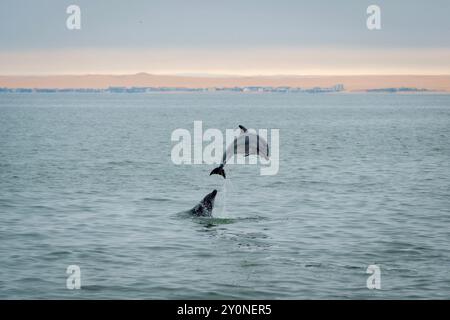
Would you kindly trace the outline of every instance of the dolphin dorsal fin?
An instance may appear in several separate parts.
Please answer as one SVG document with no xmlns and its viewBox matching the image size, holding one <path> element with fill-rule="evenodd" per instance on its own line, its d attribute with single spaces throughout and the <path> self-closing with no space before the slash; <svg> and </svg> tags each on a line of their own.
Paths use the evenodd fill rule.
<svg viewBox="0 0 450 320">
<path fill-rule="evenodd" d="M 248 132 L 247 131 L 247 130 L 244 126 L 240 125 L 239 124 L 239 128 L 241 129 L 241 134 L 244 133 Z"/>
</svg>

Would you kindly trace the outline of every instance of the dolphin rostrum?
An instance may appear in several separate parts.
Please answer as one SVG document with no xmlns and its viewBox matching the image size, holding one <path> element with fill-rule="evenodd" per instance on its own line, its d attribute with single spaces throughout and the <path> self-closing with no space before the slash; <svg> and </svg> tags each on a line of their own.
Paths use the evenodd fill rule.
<svg viewBox="0 0 450 320">
<path fill-rule="evenodd" d="M 217 190 L 213 190 L 212 192 L 208 194 L 193 208 L 189 211 L 195 216 L 202 217 L 211 217 L 214 205 L 215 198 L 217 194 Z"/>
<path fill-rule="evenodd" d="M 244 126 L 239 125 L 241 132 L 239 136 L 234 139 L 233 143 L 228 146 L 223 156 L 222 162 L 220 166 L 211 171 L 210 175 L 216 174 L 221 175 L 226 178 L 224 167 L 228 160 L 233 156 L 237 154 L 243 154 L 246 156 L 252 155 L 256 155 L 261 156 L 267 160 L 269 160 L 269 149 L 267 141 L 265 139 L 254 133 L 250 133 Z"/>
</svg>

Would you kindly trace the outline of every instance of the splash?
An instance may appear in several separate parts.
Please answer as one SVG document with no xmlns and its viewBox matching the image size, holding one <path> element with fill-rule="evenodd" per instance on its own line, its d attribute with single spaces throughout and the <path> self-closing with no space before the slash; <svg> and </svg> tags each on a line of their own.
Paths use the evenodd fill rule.
<svg viewBox="0 0 450 320">
<path fill-rule="evenodd" d="M 223 182 L 222 191 L 222 195 L 223 203 L 221 208 L 221 212 L 220 214 L 221 216 L 225 216 L 226 212 L 227 200 L 227 188 L 228 180 L 224 179 Z"/>
<path fill-rule="evenodd" d="M 228 191 L 231 190 L 232 190 L 232 182 L 231 178 L 227 179 L 224 179 L 223 182 L 222 192 L 223 196 L 222 195 L 223 203 L 221 213 L 220 215 L 223 216 L 227 216 L 227 207 Z"/>
</svg>

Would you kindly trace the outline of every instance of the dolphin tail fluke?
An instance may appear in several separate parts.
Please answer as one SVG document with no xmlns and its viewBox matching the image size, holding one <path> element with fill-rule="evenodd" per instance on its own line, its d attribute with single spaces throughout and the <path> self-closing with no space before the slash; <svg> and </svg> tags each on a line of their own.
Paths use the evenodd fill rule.
<svg viewBox="0 0 450 320">
<path fill-rule="evenodd" d="M 223 165 L 220 166 L 216 168 L 211 171 L 210 175 L 217 174 L 223 176 L 224 179 L 226 179 L 226 175 L 224 169 L 223 170 Z"/>
</svg>

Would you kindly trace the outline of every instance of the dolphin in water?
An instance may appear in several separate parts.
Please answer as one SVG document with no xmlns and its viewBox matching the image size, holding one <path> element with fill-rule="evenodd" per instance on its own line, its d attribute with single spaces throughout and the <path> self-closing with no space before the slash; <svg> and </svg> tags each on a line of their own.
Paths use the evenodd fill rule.
<svg viewBox="0 0 450 320">
<path fill-rule="evenodd" d="M 220 166 L 211 171 L 210 175 L 216 174 L 221 175 L 226 178 L 224 167 L 228 160 L 233 156 L 237 154 L 243 154 L 246 156 L 252 155 L 256 155 L 261 156 L 267 160 L 269 160 L 269 149 L 267 141 L 265 139 L 254 133 L 250 133 L 244 126 L 239 125 L 241 132 L 239 136 L 234 139 L 233 143 L 228 146 L 223 156 L 222 162 Z"/>
<path fill-rule="evenodd" d="M 211 217 L 214 205 L 215 198 L 217 194 L 217 190 L 215 189 L 210 193 L 205 196 L 196 206 L 189 211 L 192 215 L 199 217 Z"/>
</svg>

